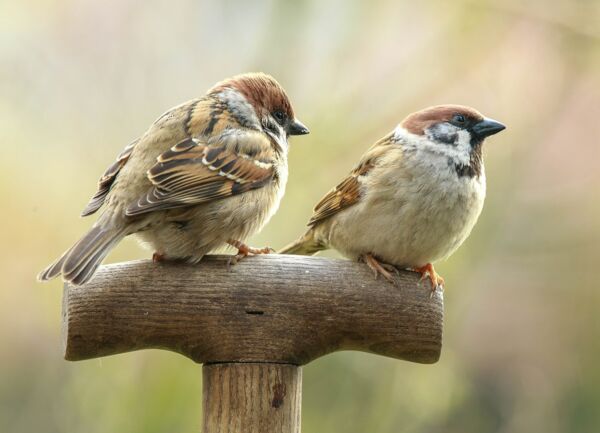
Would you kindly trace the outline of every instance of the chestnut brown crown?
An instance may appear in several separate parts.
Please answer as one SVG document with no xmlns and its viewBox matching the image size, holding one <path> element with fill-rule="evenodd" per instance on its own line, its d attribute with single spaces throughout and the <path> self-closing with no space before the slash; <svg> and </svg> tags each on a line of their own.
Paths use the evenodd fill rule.
<svg viewBox="0 0 600 433">
<path fill-rule="evenodd" d="M 432 106 L 411 114 L 404 119 L 401 126 L 409 132 L 418 135 L 424 135 L 426 130 L 433 125 L 442 122 L 448 122 L 452 123 L 456 118 L 460 119 L 460 116 L 470 123 L 477 123 L 484 120 L 484 116 L 476 110 L 470 107 L 459 105 L 450 105 L 444 105 Z"/>
<path fill-rule="evenodd" d="M 230 79 L 230 86 L 239 91 L 254 108 L 259 113 L 264 110 L 268 113 L 272 113 L 278 110 L 282 111 L 290 118 L 294 118 L 294 112 L 292 106 L 286 93 L 282 86 L 271 76 L 263 73 L 249 73 L 236 76 Z"/>
<path fill-rule="evenodd" d="M 280 125 L 281 125 L 288 135 L 303 135 L 309 132 L 308 128 L 295 118 L 294 110 L 287 94 L 281 85 L 271 76 L 267 74 L 258 72 L 259 73 L 248 73 L 237 75 L 221 82 L 211 89 L 211 93 L 220 91 L 227 88 L 233 89 L 240 93 L 254 109 L 259 118 L 265 119 L 270 116 Z"/>
</svg>

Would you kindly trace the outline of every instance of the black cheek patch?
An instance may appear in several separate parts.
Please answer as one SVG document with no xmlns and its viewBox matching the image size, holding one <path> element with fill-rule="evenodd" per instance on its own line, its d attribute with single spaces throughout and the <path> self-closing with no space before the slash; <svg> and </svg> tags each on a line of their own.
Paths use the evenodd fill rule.
<svg viewBox="0 0 600 433">
<path fill-rule="evenodd" d="M 457 144 L 456 142 L 459 135 L 455 132 L 450 132 L 446 130 L 447 129 L 440 125 L 436 125 L 431 128 L 431 134 L 433 139 L 438 142 L 446 144 L 456 146 Z"/>
<path fill-rule="evenodd" d="M 470 144 L 472 148 L 475 148 L 479 146 L 483 143 L 484 139 L 476 136 L 476 135 L 471 132 L 470 131 L 471 137 Z"/>
</svg>

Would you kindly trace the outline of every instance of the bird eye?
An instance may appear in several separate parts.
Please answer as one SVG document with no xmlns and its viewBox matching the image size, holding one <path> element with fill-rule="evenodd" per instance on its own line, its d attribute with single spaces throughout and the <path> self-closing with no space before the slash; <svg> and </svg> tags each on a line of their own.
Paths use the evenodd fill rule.
<svg viewBox="0 0 600 433">
<path fill-rule="evenodd" d="M 287 117 L 285 113 L 286 112 L 280 111 L 282 110 L 278 110 L 274 112 L 273 115 L 278 122 L 278 123 L 283 124 Z"/>
<path fill-rule="evenodd" d="M 459 124 L 464 124 L 465 122 L 465 117 L 461 114 L 455 114 L 453 118 L 454 122 L 455 122 Z"/>
</svg>

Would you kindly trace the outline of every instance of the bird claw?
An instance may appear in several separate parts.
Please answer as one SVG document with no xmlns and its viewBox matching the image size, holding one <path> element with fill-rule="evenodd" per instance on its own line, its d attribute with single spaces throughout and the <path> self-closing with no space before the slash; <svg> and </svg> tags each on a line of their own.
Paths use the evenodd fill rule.
<svg viewBox="0 0 600 433">
<path fill-rule="evenodd" d="M 394 285 L 398 285 L 392 274 L 398 275 L 399 273 L 398 269 L 394 266 L 390 264 L 382 262 L 376 259 L 372 254 L 366 254 L 360 257 L 364 261 L 374 274 L 375 279 L 378 279 L 379 275 L 382 275 L 386 280 Z"/>
<path fill-rule="evenodd" d="M 227 266 L 227 270 L 231 272 L 231 267 L 250 255 L 269 254 L 276 252 L 272 247 L 257 248 L 251 247 L 247 245 L 240 241 L 230 239 L 226 242 L 230 245 L 238 249 L 238 253 L 228 259 Z"/>
<path fill-rule="evenodd" d="M 227 271 L 231 271 L 231 268 L 232 266 L 237 264 L 240 260 L 247 256 L 247 254 L 245 254 L 239 253 L 235 255 L 230 257 L 227 262 Z"/>
<path fill-rule="evenodd" d="M 165 255 L 157 252 L 154 252 L 152 256 L 152 259 L 153 263 L 157 263 L 162 262 L 165 260 Z"/>
<path fill-rule="evenodd" d="M 420 273 L 422 277 L 418 280 L 421 282 L 425 280 L 429 280 L 431 284 L 431 289 L 430 298 L 433 298 L 438 288 L 443 291 L 445 284 L 444 280 L 435 270 L 432 264 L 429 263 L 424 266 L 412 269 L 416 272 Z"/>
<path fill-rule="evenodd" d="M 432 299 L 439 289 L 441 294 L 444 290 L 444 286 L 440 284 L 436 284 L 431 290 L 429 296 L 430 299 Z"/>
<path fill-rule="evenodd" d="M 379 262 L 379 263 L 384 269 L 390 273 L 392 273 L 397 276 L 400 275 L 400 272 L 397 267 L 391 264 L 386 263 L 382 262 Z"/>
</svg>

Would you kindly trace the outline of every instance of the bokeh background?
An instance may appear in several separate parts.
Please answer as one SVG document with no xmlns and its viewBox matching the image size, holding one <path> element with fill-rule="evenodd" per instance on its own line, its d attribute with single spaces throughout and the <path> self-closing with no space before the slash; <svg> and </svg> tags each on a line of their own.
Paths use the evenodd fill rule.
<svg viewBox="0 0 600 433">
<path fill-rule="evenodd" d="M 470 105 L 508 125 L 508 129 L 485 143 L 489 195 L 480 221 L 464 247 L 438 269 L 447 281 L 445 343 L 440 363 L 426 367 L 355 352 L 332 354 L 304 368 L 303 431 L 324 433 L 403 432 L 600 432 L 600 293 L 597 274 L 600 263 L 600 2 L 590 0 L 474 1 L 260 1 L 0 0 L 0 225 L 2 245 L 0 252 L 0 431 L 8 433 L 43 432 L 199 432 L 201 397 L 200 368 L 179 355 L 154 350 L 77 363 L 63 362 L 60 344 L 61 282 L 39 285 L 34 276 L 78 237 L 92 223 L 77 216 L 95 189 L 97 178 L 118 153 L 167 108 L 202 94 L 216 81 L 239 72 L 260 70 L 273 74 L 289 92 L 299 117 L 311 128 L 311 135 L 292 139 L 288 192 L 277 215 L 253 243 L 281 247 L 301 232 L 315 202 L 348 171 L 368 146 L 395 126 L 408 113 L 428 105 L 451 102 Z M 124 261 L 150 255 L 128 239 L 111 253 L 107 261 Z"/>
</svg>

